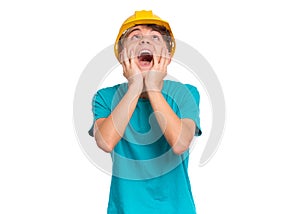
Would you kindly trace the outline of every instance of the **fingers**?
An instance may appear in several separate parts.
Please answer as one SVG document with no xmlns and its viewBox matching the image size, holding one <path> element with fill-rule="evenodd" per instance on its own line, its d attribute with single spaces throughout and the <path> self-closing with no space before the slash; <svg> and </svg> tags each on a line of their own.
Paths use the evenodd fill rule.
<svg viewBox="0 0 300 214">
<path fill-rule="evenodd" d="M 135 62 L 135 56 L 133 48 L 124 48 L 120 54 L 120 61 L 123 68 L 123 76 L 128 79 L 132 76 L 139 73 L 139 69 Z"/>
<path fill-rule="evenodd" d="M 128 78 L 129 74 L 128 75 L 128 71 L 130 71 L 130 61 L 127 53 L 127 49 L 125 47 L 120 54 L 120 61 L 123 68 L 123 76 L 126 78 Z"/>
<path fill-rule="evenodd" d="M 124 73 L 126 69 L 126 67 L 124 61 L 124 50 L 122 50 L 119 55 L 120 61 L 121 66 L 122 65 L 123 70 L 123 74 L 125 77 Z"/>
<path fill-rule="evenodd" d="M 166 72 L 168 64 L 169 64 L 170 60 L 169 54 L 167 49 L 165 48 L 162 49 L 160 54 L 156 55 L 153 56 L 154 63 L 153 68 L 154 70 Z"/>
<path fill-rule="evenodd" d="M 124 63 L 126 67 L 127 66 L 129 68 L 133 61 L 135 57 L 134 52 L 135 51 L 131 49 L 133 48 L 129 49 L 124 48 L 122 52 L 123 60 L 121 60 L 121 63 Z"/>
<path fill-rule="evenodd" d="M 165 71 L 167 67 L 167 66 L 169 63 L 169 56 L 168 51 L 165 47 L 162 51 L 162 55 L 161 59 L 162 63 L 161 61 L 162 65 L 162 67 Z"/>
<path fill-rule="evenodd" d="M 123 63 L 127 69 L 128 68 L 130 67 L 130 63 L 128 55 L 127 50 L 128 49 L 124 48 L 123 53 L 124 60 Z"/>
<path fill-rule="evenodd" d="M 153 59 L 154 63 L 153 67 L 157 67 L 159 65 L 160 57 L 162 57 L 158 54 L 153 54 Z"/>
</svg>

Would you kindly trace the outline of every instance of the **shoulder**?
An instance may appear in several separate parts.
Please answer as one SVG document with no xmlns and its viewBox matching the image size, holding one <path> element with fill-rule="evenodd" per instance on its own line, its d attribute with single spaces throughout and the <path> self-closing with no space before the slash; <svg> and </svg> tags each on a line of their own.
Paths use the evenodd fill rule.
<svg viewBox="0 0 300 214">
<path fill-rule="evenodd" d="M 117 92 L 115 91 L 126 89 L 127 87 L 127 83 L 123 83 L 121 84 L 116 84 L 116 85 L 103 88 L 99 89 L 96 93 L 96 95 L 101 95 L 106 97 L 107 96 L 109 97 L 115 94 Z"/>
<path fill-rule="evenodd" d="M 174 91 L 189 92 L 193 94 L 199 94 L 198 89 L 194 86 L 190 84 L 185 84 L 177 81 L 169 80 L 164 80 L 164 90 L 169 91 Z"/>
<path fill-rule="evenodd" d="M 187 103 L 191 101 L 195 101 L 198 105 L 200 100 L 200 95 L 198 90 L 197 87 L 194 86 L 190 84 L 185 84 L 180 82 L 169 80 L 165 80 L 164 82 L 163 93 L 167 96 L 172 97 L 172 99 L 176 99 L 177 103 L 180 99 L 183 103 Z"/>
</svg>

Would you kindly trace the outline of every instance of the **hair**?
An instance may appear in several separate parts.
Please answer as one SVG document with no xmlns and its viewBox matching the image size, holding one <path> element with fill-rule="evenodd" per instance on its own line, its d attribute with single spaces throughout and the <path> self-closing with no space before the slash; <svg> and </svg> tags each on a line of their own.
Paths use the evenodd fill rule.
<svg viewBox="0 0 300 214">
<path fill-rule="evenodd" d="M 146 26 L 150 28 L 155 31 L 159 32 L 162 35 L 167 47 L 168 51 L 171 52 L 172 46 L 173 41 L 172 40 L 171 35 L 168 29 L 163 26 L 158 25 L 154 24 L 139 24 L 132 27 L 139 26 Z M 130 32 L 131 27 L 130 29 L 126 30 L 120 38 L 118 42 L 118 55 L 122 51 L 124 47 L 123 44 L 123 39 L 127 37 Z"/>
</svg>

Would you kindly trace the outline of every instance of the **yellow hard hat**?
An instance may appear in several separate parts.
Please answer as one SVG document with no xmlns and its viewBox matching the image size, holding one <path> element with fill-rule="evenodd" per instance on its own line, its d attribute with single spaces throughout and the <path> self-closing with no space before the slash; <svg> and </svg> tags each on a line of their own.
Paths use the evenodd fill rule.
<svg viewBox="0 0 300 214">
<path fill-rule="evenodd" d="M 130 28 L 136 25 L 143 24 L 154 24 L 165 27 L 169 32 L 171 37 L 172 42 L 171 47 L 171 51 L 170 53 L 172 57 L 175 51 L 175 40 L 168 22 L 163 20 L 159 17 L 153 14 L 152 11 L 140 10 L 142 11 L 135 11 L 135 14 L 126 19 L 123 23 L 119 31 L 119 33 L 116 39 L 114 47 L 115 57 L 116 55 L 117 59 L 119 58 L 118 45 L 120 39 L 123 34 Z"/>
</svg>

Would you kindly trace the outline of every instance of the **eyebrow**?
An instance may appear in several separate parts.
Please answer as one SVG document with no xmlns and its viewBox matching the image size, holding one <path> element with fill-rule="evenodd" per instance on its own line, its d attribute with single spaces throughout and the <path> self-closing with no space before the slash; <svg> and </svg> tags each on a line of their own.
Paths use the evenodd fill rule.
<svg viewBox="0 0 300 214">
<path fill-rule="evenodd" d="M 134 28 L 136 29 L 130 30 L 130 31 L 125 34 L 127 34 L 126 37 L 130 34 L 135 31 L 140 31 L 140 29 L 138 28 Z"/>
<path fill-rule="evenodd" d="M 137 31 L 141 31 L 141 29 L 139 28 L 134 28 L 136 29 L 129 30 L 129 31 L 124 33 L 124 38 L 128 38 L 129 34 L 131 34 L 133 32 Z M 155 29 L 151 29 L 151 32 L 157 32 L 162 36 L 160 32 L 159 31 Z"/>
<path fill-rule="evenodd" d="M 135 31 L 141 31 L 141 29 L 140 28 L 137 28 L 130 30 L 127 32 L 126 31 L 126 35 L 128 35 Z M 151 28 L 151 32 L 156 32 L 160 33 L 158 30 L 152 29 Z"/>
</svg>

